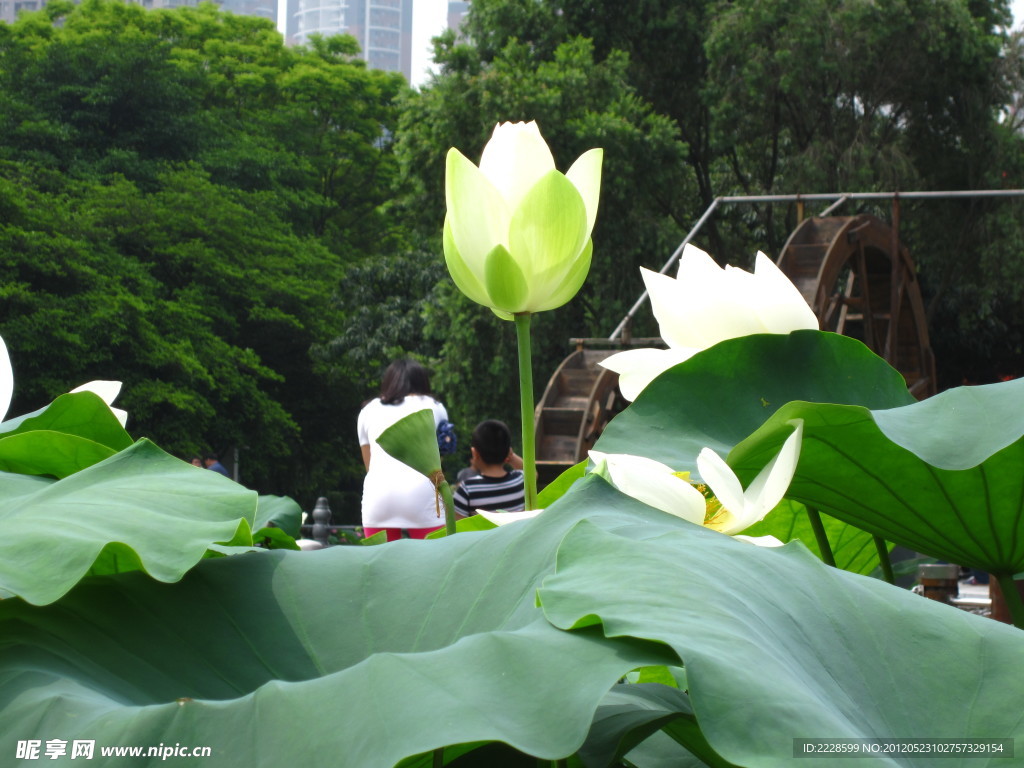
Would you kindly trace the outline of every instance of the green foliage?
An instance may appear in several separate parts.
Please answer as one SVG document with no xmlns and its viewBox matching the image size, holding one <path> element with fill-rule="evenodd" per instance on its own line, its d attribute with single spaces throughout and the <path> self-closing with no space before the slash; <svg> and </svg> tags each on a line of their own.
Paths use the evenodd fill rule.
<svg viewBox="0 0 1024 768">
<path fill-rule="evenodd" d="M 387 210 L 398 180 L 392 142 L 401 77 L 366 69 L 349 37 L 318 40 L 308 48 L 287 48 L 266 20 L 220 13 L 213 5 L 154 12 L 108 0 L 53 4 L 0 30 L 0 123 L 5 131 L 0 143 L 0 329 L 15 356 L 19 385 L 15 407 L 27 410 L 92 377 L 124 380 L 123 404 L 132 414 L 131 428 L 179 454 L 240 449 L 243 481 L 267 492 L 299 494 L 309 502 L 339 483 L 360 392 L 344 368 L 334 380 L 311 350 L 340 334 L 342 318 L 331 304 L 349 265 L 390 252 L 406 240 L 399 223 Z"/>
<path fill-rule="evenodd" d="M 995 694 L 990 698 L 972 684 L 998 664 L 1014 664 L 1024 651 L 1019 630 L 997 626 L 875 581 L 824 566 L 799 545 L 742 552 L 747 544 L 691 526 L 644 541 L 627 541 L 586 520 L 571 530 L 558 549 L 556 574 L 546 579 L 537 596 L 549 620 L 564 629 L 600 626 L 608 637 L 642 637 L 665 642 L 685 663 L 689 698 L 702 736 L 721 758 L 746 767 L 792 765 L 794 733 L 828 733 L 830 738 L 854 738 L 887 733 L 948 733 L 992 728 L 997 720 L 1008 733 L 1020 729 L 1019 716 L 1003 707 L 1018 694 Z M 872 696 L 869 707 L 847 705 L 870 691 L 888 693 Z M 955 690 L 971 699 L 971 707 L 942 693 Z M 972 636 L 975 628 L 993 630 L 984 640 Z M 924 671 L 923 658 L 936 665 L 934 675 Z M 834 760 L 812 761 L 808 764 L 833 765 Z M 974 650 L 966 659 L 962 643 Z M 780 591 L 780 581 L 792 588 Z"/>
<path fill-rule="evenodd" d="M 204 560 L 177 584 L 159 584 L 140 572 L 86 580 L 54 606 L 35 607 L 18 600 L 0 601 L 0 686 L 4 701 L 0 749 L 14 750 L 14 740 L 40 736 L 94 739 L 98 745 L 157 742 L 212 745 L 214 764 L 296 761 L 308 766 L 336 765 L 339 739 L 353 764 L 392 765 L 445 746 L 445 760 L 493 741 L 505 742 L 519 757 L 566 758 L 585 744 L 602 763 L 661 726 L 711 765 L 782 766 L 792 758 L 792 733 L 825 733 L 837 737 L 962 735 L 1020 737 L 1019 695 L 1004 677 L 1024 652 L 1020 631 L 940 605 L 879 582 L 827 568 L 794 543 L 781 550 L 762 550 L 658 512 L 619 494 L 598 478 L 590 478 L 535 520 L 429 542 L 404 541 L 375 547 L 339 547 L 318 554 L 287 552 Z M 677 666 L 685 663 L 688 695 L 673 687 L 617 685 L 615 681 L 636 667 Z M 251 734 L 271 732 L 286 716 L 310 723 L 300 738 L 253 739 Z M 323 587 L 349 584 L 347 595 L 323 610 Z M 337 721 L 315 718 L 326 706 L 339 714 Z M 945 692 L 970 691 L 971 707 Z"/>
<path fill-rule="evenodd" d="M 0 590 L 35 604 L 51 603 L 61 597 L 86 575 L 141 570 L 157 581 L 176 581 L 206 555 L 211 544 L 252 545 L 251 531 L 257 495 L 214 473 L 196 468 L 168 455 L 148 441 L 143 440 L 105 460 L 56 481 L 5 472 L 0 473 L 5 504 L 0 523 L 8 540 L 17 543 L 0 567 Z M 44 453 L 49 447 L 41 443 L 37 450 Z M 205 502 L 195 504 L 200 495 Z"/>
<path fill-rule="evenodd" d="M 1019 405 L 1024 388 L 1024 379 L 998 384 L 952 389 L 919 403 L 882 410 L 822 403 L 789 403 L 772 416 L 762 429 L 738 445 L 729 456 L 741 477 L 749 479 L 779 447 L 769 430 L 796 417 L 804 420 L 804 439 L 799 465 L 788 495 L 793 499 L 810 504 L 864 530 L 917 551 L 996 574 L 1010 576 L 1024 570 L 1024 543 L 1019 538 L 1024 481 L 1018 469 L 1024 456 L 1024 422 Z"/>
</svg>

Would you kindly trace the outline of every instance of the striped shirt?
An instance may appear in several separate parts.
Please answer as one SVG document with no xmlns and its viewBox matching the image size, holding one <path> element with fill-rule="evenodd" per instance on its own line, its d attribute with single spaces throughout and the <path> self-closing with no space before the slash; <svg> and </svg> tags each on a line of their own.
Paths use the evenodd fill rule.
<svg viewBox="0 0 1024 768">
<path fill-rule="evenodd" d="M 489 477 L 477 474 L 465 479 L 453 493 L 456 511 L 463 516 L 469 516 L 475 514 L 477 510 L 496 511 L 522 511 L 525 507 L 525 498 L 524 477 L 521 470 L 513 470 L 500 477 Z"/>
</svg>

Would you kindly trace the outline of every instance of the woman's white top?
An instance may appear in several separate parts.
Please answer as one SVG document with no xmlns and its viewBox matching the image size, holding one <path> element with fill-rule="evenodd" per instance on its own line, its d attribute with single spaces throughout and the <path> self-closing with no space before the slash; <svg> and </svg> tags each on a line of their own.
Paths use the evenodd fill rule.
<svg viewBox="0 0 1024 768">
<path fill-rule="evenodd" d="M 358 417 L 357 426 L 360 446 L 370 445 L 370 464 L 363 486 L 362 505 L 362 521 L 364 526 L 379 528 L 429 528 L 444 525 L 444 507 L 439 498 L 441 517 L 437 516 L 436 494 L 430 481 L 424 476 L 386 453 L 376 442 L 379 435 L 400 419 L 419 410 L 428 409 L 433 411 L 435 427 L 448 418 L 445 406 L 428 396 L 410 394 L 398 405 L 384 405 L 378 397 L 364 406 Z"/>
</svg>

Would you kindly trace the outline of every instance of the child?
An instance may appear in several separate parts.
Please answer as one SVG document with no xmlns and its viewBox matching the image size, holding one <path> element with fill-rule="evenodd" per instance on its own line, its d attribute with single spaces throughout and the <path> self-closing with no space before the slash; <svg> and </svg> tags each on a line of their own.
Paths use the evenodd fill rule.
<svg viewBox="0 0 1024 768">
<path fill-rule="evenodd" d="M 472 434 L 471 447 L 471 466 L 474 472 L 463 480 L 453 494 L 456 512 L 463 517 L 471 516 L 481 509 L 489 511 L 522 511 L 525 506 L 524 476 L 522 472 L 523 460 L 511 450 L 511 436 L 508 428 L 502 421 L 488 420 L 479 423 Z M 511 472 L 506 470 L 505 463 L 512 466 Z"/>
</svg>

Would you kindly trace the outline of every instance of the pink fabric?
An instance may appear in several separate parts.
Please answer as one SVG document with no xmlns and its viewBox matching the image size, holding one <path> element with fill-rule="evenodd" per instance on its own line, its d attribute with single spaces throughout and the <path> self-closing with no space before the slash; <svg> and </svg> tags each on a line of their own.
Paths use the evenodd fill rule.
<svg viewBox="0 0 1024 768">
<path fill-rule="evenodd" d="M 388 542 L 395 541 L 401 538 L 402 529 L 398 528 L 383 528 L 363 527 L 364 535 L 367 539 L 381 531 L 386 531 Z M 406 529 L 411 539 L 425 539 L 428 534 L 441 529 L 445 526 L 438 526 L 429 528 L 414 528 Z"/>
</svg>

